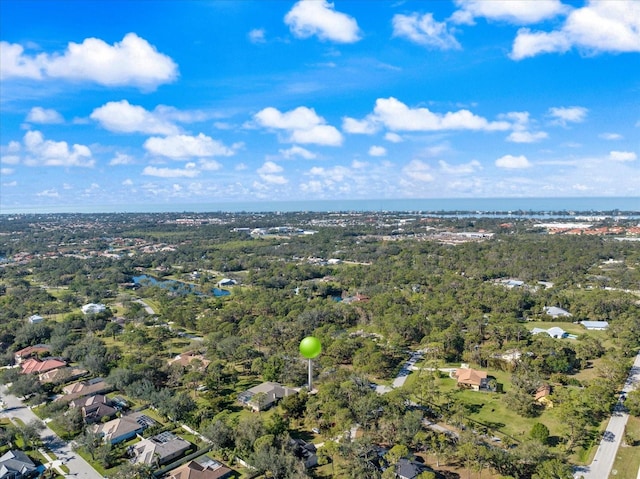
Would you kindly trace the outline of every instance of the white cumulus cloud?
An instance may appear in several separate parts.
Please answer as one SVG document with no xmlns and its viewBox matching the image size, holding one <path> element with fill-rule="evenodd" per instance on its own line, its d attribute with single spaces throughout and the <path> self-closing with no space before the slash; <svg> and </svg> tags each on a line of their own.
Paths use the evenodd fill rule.
<svg viewBox="0 0 640 479">
<path fill-rule="evenodd" d="M 152 166 L 148 166 L 144 168 L 142 174 L 147 176 L 151 176 L 165 178 L 192 178 L 197 176 L 201 173 L 196 167 L 196 163 L 190 162 L 184 165 L 186 166 L 180 169 L 176 168 L 160 168 Z"/>
<path fill-rule="evenodd" d="M 561 28 L 550 32 L 538 31 L 532 31 L 526 28 L 519 30 L 512 47 L 511 58 L 515 60 L 520 60 L 543 53 L 565 52 L 574 47 L 588 54 L 594 54 L 606 52 L 614 53 L 633 52 L 640 52 L 640 2 L 634 1 L 610 1 L 590 0 L 585 7 L 572 10 Z M 539 2 L 530 2 L 536 6 Z"/>
<path fill-rule="evenodd" d="M 638 158 L 635 152 L 621 151 L 611 151 L 609 154 L 609 159 L 613 161 L 622 162 L 627 162 L 634 161 Z"/>
<path fill-rule="evenodd" d="M 64 122 L 62 115 L 53 109 L 47 109 L 40 107 L 33 107 L 29 112 L 26 118 L 26 121 L 31 123 L 46 124 L 58 124 Z"/>
<path fill-rule="evenodd" d="M 170 135 L 179 133 L 179 128 L 174 124 L 156 113 L 147 111 L 144 107 L 132 105 L 126 100 L 109 102 L 93 111 L 90 116 L 91 119 L 100 123 L 102 127 L 112 132 L 129 133 L 141 133 Z"/>
<path fill-rule="evenodd" d="M 223 168 L 222 164 L 215 160 L 210 159 L 208 160 L 201 159 L 198 165 L 201 170 L 206 171 L 217 171 Z"/>
<path fill-rule="evenodd" d="M 573 106 L 571 107 L 553 107 L 548 110 L 548 115 L 552 117 L 555 124 L 559 124 L 564 126 L 568 123 L 578 123 L 583 122 L 586 118 L 588 111 L 585 107 Z"/>
<path fill-rule="evenodd" d="M 495 160 L 495 165 L 500 168 L 511 169 L 523 169 L 528 168 L 532 166 L 528 159 L 523 155 L 516 156 L 510 155 L 505 155 Z"/>
<path fill-rule="evenodd" d="M 178 160 L 196 157 L 232 156 L 235 152 L 220 142 L 201 133 L 197 136 L 181 135 L 175 135 L 164 137 L 152 137 L 146 140 L 143 146 L 151 154 Z"/>
<path fill-rule="evenodd" d="M 373 145 L 375 146 L 371 146 L 368 152 L 369 156 L 379 157 L 386 156 L 387 152 L 386 148 L 385 148 L 381 146 Z"/>
<path fill-rule="evenodd" d="M 398 134 L 393 132 L 387 132 L 384 137 L 387 141 L 394 143 L 399 143 L 403 142 L 403 138 Z"/>
<path fill-rule="evenodd" d="M 422 182 L 432 182 L 434 178 L 430 171 L 431 169 L 429 165 L 424 162 L 420 160 L 413 160 L 402 169 L 402 170 L 405 175 L 412 179 Z"/>
<path fill-rule="evenodd" d="M 40 192 L 36 193 L 36 196 L 42 197 L 55 198 L 61 197 L 56 189 L 47 189 L 49 190 L 44 190 Z"/>
<path fill-rule="evenodd" d="M 399 131 L 430 131 L 453 130 L 472 130 L 487 131 L 506 130 L 510 128 L 511 124 L 505 121 L 489 121 L 465 109 L 443 114 L 433 112 L 426 108 L 410 108 L 405 104 L 395 98 L 391 97 L 385 99 L 380 97 L 376 102 L 372 119 L 381 123 L 390 130 Z"/>
<path fill-rule="evenodd" d="M 24 47 L 18 44 L 11 44 L 5 41 L 0 42 L 0 56 L 3 60 L 0 64 L 0 79 L 17 78 L 28 78 L 40 80 L 50 78 L 55 78 L 76 81 L 90 81 L 106 86 L 134 86 L 146 90 L 152 90 L 161 84 L 173 82 L 178 77 L 178 68 L 174 61 L 168 56 L 158 52 L 155 47 L 134 33 L 128 33 L 122 40 L 111 45 L 98 38 L 87 38 L 81 43 L 70 42 L 63 53 L 29 55 L 25 53 Z"/>
<path fill-rule="evenodd" d="M 254 29 L 250 31 L 248 35 L 249 39 L 252 43 L 265 43 L 265 30 L 263 29 Z"/>
<path fill-rule="evenodd" d="M 624 138 L 621 134 L 606 132 L 608 133 L 603 133 L 598 136 L 601 138 L 607 140 L 619 140 Z"/>
<path fill-rule="evenodd" d="M 489 0 L 456 0 L 455 2 L 459 9 L 452 15 L 451 20 L 456 23 L 465 24 L 474 24 L 474 18 L 484 18 L 491 20 L 503 21 L 519 25 L 537 23 L 565 13 L 570 9 L 559 0 Z"/>
<path fill-rule="evenodd" d="M 295 4 L 286 15 L 284 20 L 294 35 L 300 38 L 306 38 L 316 35 L 322 40 L 327 40 L 339 43 L 354 43 L 360 39 L 359 28 L 355 19 L 348 15 L 335 10 L 334 4 L 323 0 L 301 0 Z"/>
<path fill-rule="evenodd" d="M 41 132 L 37 131 L 28 131 L 25 135 L 23 139 L 26 154 L 24 163 L 29 166 L 49 166 L 78 167 L 93 167 L 95 163 L 90 150 L 87 146 L 79 144 L 73 144 L 70 148 L 67 142 L 63 141 L 58 142 L 50 140 L 45 140 Z"/>
<path fill-rule="evenodd" d="M 431 13 L 422 14 L 422 16 L 417 13 L 412 13 L 411 15 L 395 14 L 392 20 L 393 28 L 393 36 L 405 38 L 414 43 L 425 46 L 438 48 L 444 50 L 455 49 L 459 49 L 462 47 L 448 28 L 446 22 L 439 22 L 434 19 Z"/>
<path fill-rule="evenodd" d="M 507 137 L 507 141 L 518 143 L 531 143 L 539 141 L 548 138 L 548 134 L 542 131 L 534 132 L 526 131 L 514 131 Z"/>
<path fill-rule="evenodd" d="M 353 118 L 348 117 L 344 117 L 343 120 L 342 128 L 346 133 L 355 134 L 375 134 L 378 130 L 378 125 L 377 125 L 366 119 L 362 120 L 358 120 Z"/>
<path fill-rule="evenodd" d="M 274 162 L 270 161 L 266 161 L 261 167 L 256 170 L 260 176 L 262 180 L 268 183 L 275 184 L 285 184 L 289 181 L 283 176 L 277 174 L 283 172 L 283 168 L 279 165 Z"/>
<path fill-rule="evenodd" d="M 259 125 L 263 127 L 288 131 L 290 135 L 287 141 L 294 143 L 309 144 L 317 144 L 331 146 L 338 146 L 342 144 L 343 139 L 341 134 L 335 127 L 326 124 L 324 119 L 316 114 L 315 110 L 305 107 L 298 107 L 293 110 L 284 113 L 273 107 L 267 107 L 254 115 L 254 121 Z"/>
<path fill-rule="evenodd" d="M 284 158 L 289 159 L 297 157 L 309 160 L 314 159 L 318 156 L 316 154 L 306 149 L 296 145 L 295 145 L 290 148 L 285 150 L 279 150 L 279 152 Z"/>
<path fill-rule="evenodd" d="M 122 153 L 118 153 L 110 160 L 109 164 L 110 166 L 127 165 L 134 164 L 135 160 L 132 156 Z"/>
<path fill-rule="evenodd" d="M 539 141 L 548 137 L 548 133 L 541 131 L 531 131 L 533 126 L 531 121 L 529 112 L 510 112 L 505 114 L 499 115 L 499 118 L 508 120 L 512 122 L 512 133 L 507 137 L 507 141 L 518 143 L 531 143 Z"/>
<path fill-rule="evenodd" d="M 482 169 L 480 162 L 476 160 L 472 160 L 471 162 L 463 164 L 457 165 L 452 165 L 440 159 L 439 163 L 441 170 L 445 173 L 455 175 L 461 175 L 470 174 Z"/>
</svg>

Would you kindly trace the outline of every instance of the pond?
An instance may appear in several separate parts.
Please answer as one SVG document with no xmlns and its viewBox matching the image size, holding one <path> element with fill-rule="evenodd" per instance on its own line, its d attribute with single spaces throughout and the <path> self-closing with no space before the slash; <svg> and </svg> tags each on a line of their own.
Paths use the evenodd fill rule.
<svg viewBox="0 0 640 479">
<path fill-rule="evenodd" d="M 204 294 L 196 290 L 195 285 L 175 280 L 159 280 L 153 277 L 146 275 L 139 275 L 132 278 L 133 284 L 141 286 L 157 286 L 180 295 L 186 295 L 191 294 L 202 295 Z M 230 291 L 218 288 L 213 288 L 211 292 L 215 297 L 230 296 Z"/>
</svg>

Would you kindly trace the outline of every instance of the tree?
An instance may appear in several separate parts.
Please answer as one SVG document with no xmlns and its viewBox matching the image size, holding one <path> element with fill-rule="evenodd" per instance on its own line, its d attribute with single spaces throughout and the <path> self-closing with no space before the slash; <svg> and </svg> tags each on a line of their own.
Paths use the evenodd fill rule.
<svg viewBox="0 0 640 479">
<path fill-rule="evenodd" d="M 297 394 L 286 396 L 281 400 L 280 405 L 284 412 L 285 416 L 295 419 L 299 419 L 303 417 L 306 409 L 306 405 L 309 397 L 307 391 L 303 389 Z"/>
<path fill-rule="evenodd" d="M 16 427 L 11 423 L 7 424 L 3 424 L 0 428 L 0 445 L 8 445 L 11 447 L 13 443 L 18 436 L 18 431 Z"/>
<path fill-rule="evenodd" d="M 82 448 L 88 452 L 91 456 L 92 460 L 96 460 L 96 451 L 101 447 L 103 443 L 101 435 L 94 432 L 91 428 L 87 428 L 82 435 L 78 436 L 75 441 L 77 447 Z"/>
<path fill-rule="evenodd" d="M 640 389 L 635 389 L 635 390 L 628 392 L 626 398 L 624 405 L 625 405 L 629 412 L 631 414 L 637 417 L 640 417 Z"/>
<path fill-rule="evenodd" d="M 80 408 L 70 408 L 66 410 L 59 410 L 52 414 L 52 419 L 60 428 L 65 433 L 63 438 L 67 439 L 72 437 L 77 434 L 81 430 L 84 423 Z"/>
<path fill-rule="evenodd" d="M 570 465 L 558 459 L 551 459 L 540 463 L 532 477 L 532 479 L 573 479 L 573 472 Z"/>
<path fill-rule="evenodd" d="M 550 433 L 548 428 L 544 424 L 537 422 L 533 426 L 530 432 L 530 437 L 535 440 L 543 444 L 547 444 L 548 439 Z"/>
<path fill-rule="evenodd" d="M 155 479 L 152 467 L 146 464 L 133 464 L 127 461 L 126 461 L 113 473 L 109 475 L 109 479 Z"/>
<path fill-rule="evenodd" d="M 218 451 L 233 445 L 233 431 L 222 419 L 216 419 L 205 427 L 202 431 L 203 436 L 210 440 L 213 449 Z"/>
<path fill-rule="evenodd" d="M 35 419 L 23 425 L 18 427 L 19 434 L 22 439 L 24 443 L 25 448 L 29 449 L 34 448 L 40 443 L 40 432 L 45 429 L 45 425 L 39 420 Z"/>
<path fill-rule="evenodd" d="M 441 459 L 446 458 L 450 454 L 451 450 L 451 445 L 449 439 L 445 433 L 432 433 L 429 443 L 429 447 L 436 459 L 436 467 L 440 467 Z"/>
<path fill-rule="evenodd" d="M 42 386 L 34 375 L 26 374 L 20 374 L 13 382 L 9 390 L 12 394 L 18 397 L 27 397 L 33 395 L 38 395 L 43 391 Z"/>
<path fill-rule="evenodd" d="M 339 452 L 339 444 L 334 441 L 326 441 L 321 448 L 319 448 L 317 453 L 320 464 L 326 464 L 330 462 L 332 466 L 332 477 L 336 476 L 335 475 L 335 462 L 334 458 Z"/>
<path fill-rule="evenodd" d="M 112 468 L 115 464 L 117 459 L 116 452 L 110 442 L 105 442 L 100 445 L 94 452 L 96 460 L 105 468 Z"/>
</svg>

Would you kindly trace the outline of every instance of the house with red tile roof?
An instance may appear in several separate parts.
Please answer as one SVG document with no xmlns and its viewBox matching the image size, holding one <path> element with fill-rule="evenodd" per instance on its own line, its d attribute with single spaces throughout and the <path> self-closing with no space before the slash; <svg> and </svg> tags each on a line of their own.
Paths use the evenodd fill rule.
<svg viewBox="0 0 640 479">
<path fill-rule="evenodd" d="M 192 362 L 197 361 L 198 366 L 197 369 L 204 372 L 211 362 L 211 361 L 206 359 L 202 354 L 198 354 L 191 351 L 187 351 L 179 354 L 167 362 L 170 366 L 176 364 L 186 368 L 186 367 L 190 366 Z"/>
<path fill-rule="evenodd" d="M 456 378 L 457 380 L 458 387 L 470 388 L 477 391 L 487 386 L 487 372 L 476 370 L 469 368 L 459 368 L 451 373 L 452 377 Z"/>
<path fill-rule="evenodd" d="M 66 362 L 59 359 L 49 358 L 41 361 L 41 360 L 30 358 L 21 363 L 22 371 L 20 371 L 24 374 L 40 374 L 58 368 L 66 366 Z"/>
<path fill-rule="evenodd" d="M 27 347 L 15 352 L 14 356 L 16 364 L 20 364 L 24 360 L 28 358 L 39 354 L 50 353 L 51 347 L 47 345 L 43 344 L 38 344 L 36 345 Z"/>
<path fill-rule="evenodd" d="M 168 479 L 225 479 L 231 476 L 233 471 L 223 464 L 206 456 L 204 456 L 191 461 L 169 472 Z"/>
</svg>

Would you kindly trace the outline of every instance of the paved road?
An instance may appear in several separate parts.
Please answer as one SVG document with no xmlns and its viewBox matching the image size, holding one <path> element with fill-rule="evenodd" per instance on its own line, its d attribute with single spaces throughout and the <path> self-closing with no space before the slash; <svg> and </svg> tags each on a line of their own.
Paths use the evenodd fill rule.
<svg viewBox="0 0 640 479">
<path fill-rule="evenodd" d="M 71 472 L 65 477 L 76 479 L 104 479 L 85 460 L 74 452 L 71 447 L 66 441 L 62 441 L 50 428 L 47 427 L 40 433 L 45 445 Z M 0 386 L 0 395 L 5 405 L 5 409 L 0 412 L 0 417 L 17 418 L 26 423 L 39 419 L 29 408 L 25 407 L 21 400 L 12 395 L 8 394 L 5 386 Z"/>
<path fill-rule="evenodd" d="M 145 302 L 141 299 L 137 299 L 133 301 L 142 305 L 147 313 L 147 314 L 152 315 L 156 315 L 156 314 L 152 307 L 150 306 Z"/>
<path fill-rule="evenodd" d="M 628 415 L 624 410 L 624 398 L 628 392 L 634 389 L 640 382 L 640 352 L 636 357 L 627 380 L 624 385 L 623 390 L 624 393 L 616 405 L 593 461 L 590 466 L 578 467 L 574 473 L 574 478 L 595 479 L 605 479 L 609 477 L 617 454 L 617 451 L 623 438 L 626 424 L 628 419 Z"/>
<path fill-rule="evenodd" d="M 422 359 L 423 355 L 423 351 L 417 351 L 412 353 L 410 357 L 403 365 L 397 376 L 394 379 L 391 387 L 382 385 L 376 385 L 375 390 L 380 394 L 385 394 L 389 392 L 394 389 L 402 387 L 406 381 L 411 371 L 415 369 L 415 363 Z"/>
</svg>

